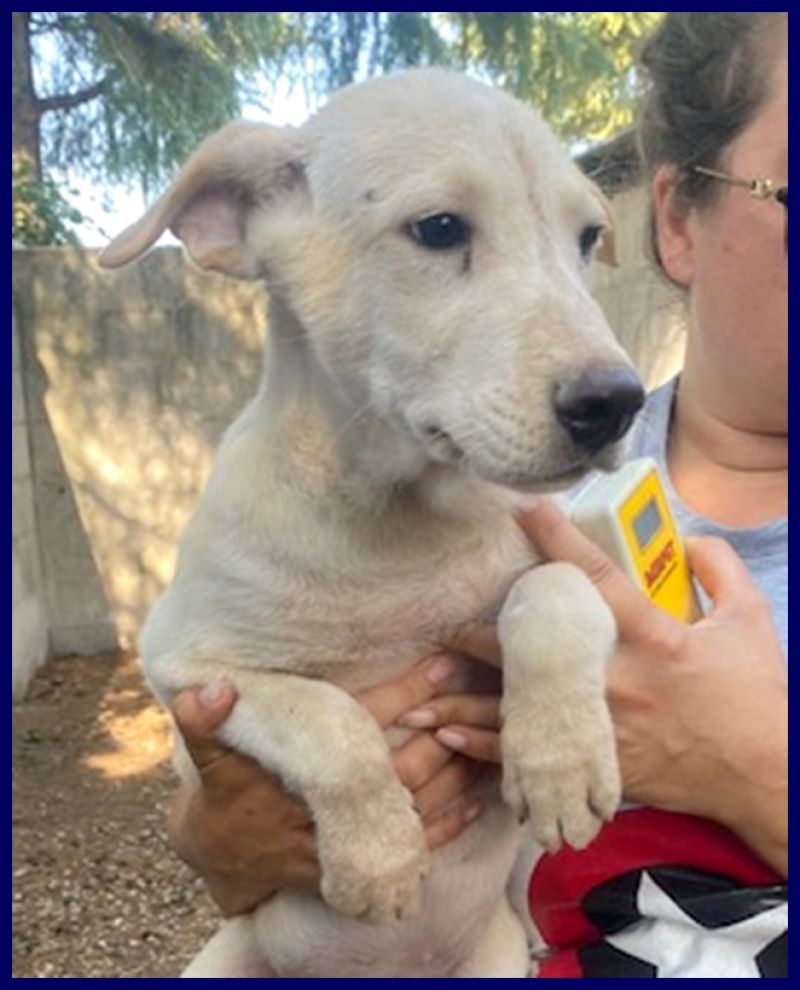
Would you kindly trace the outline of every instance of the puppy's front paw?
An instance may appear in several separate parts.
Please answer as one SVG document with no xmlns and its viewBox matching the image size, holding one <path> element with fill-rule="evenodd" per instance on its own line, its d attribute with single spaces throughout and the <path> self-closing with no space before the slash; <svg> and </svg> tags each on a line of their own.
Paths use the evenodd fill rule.
<svg viewBox="0 0 800 990">
<path fill-rule="evenodd" d="M 516 705 L 505 715 L 501 738 L 503 766 L 502 796 L 521 821 L 529 820 L 535 840 L 549 851 L 554 852 L 565 842 L 576 849 L 582 849 L 596 836 L 604 822 L 612 819 L 621 799 L 621 782 L 611 721 L 605 706 L 596 702 L 580 708 L 564 708 L 559 712 L 545 712 L 534 706 Z"/>
<path fill-rule="evenodd" d="M 319 852 L 322 869 L 321 893 L 328 905 L 345 914 L 378 923 L 408 918 L 417 912 L 420 905 L 421 885 L 428 868 L 430 856 L 421 822 L 411 805 L 407 792 L 402 787 L 391 787 L 379 798 L 369 797 L 338 803 L 317 820 Z"/>
</svg>

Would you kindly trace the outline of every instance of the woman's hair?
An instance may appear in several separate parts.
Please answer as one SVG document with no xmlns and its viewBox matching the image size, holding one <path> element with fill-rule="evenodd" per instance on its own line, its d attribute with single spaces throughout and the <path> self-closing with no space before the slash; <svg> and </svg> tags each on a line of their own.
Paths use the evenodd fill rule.
<svg viewBox="0 0 800 990">
<path fill-rule="evenodd" d="M 644 46 L 639 59 L 649 83 L 640 116 L 638 132 L 638 149 L 644 173 L 649 178 L 662 163 L 677 166 L 675 192 L 684 204 L 701 206 L 717 194 L 721 185 L 693 171 L 693 165 L 721 168 L 728 145 L 744 130 L 768 98 L 774 40 L 786 22 L 786 12 L 670 12 Z M 660 262 L 651 224 L 651 243 L 656 261 Z"/>
</svg>

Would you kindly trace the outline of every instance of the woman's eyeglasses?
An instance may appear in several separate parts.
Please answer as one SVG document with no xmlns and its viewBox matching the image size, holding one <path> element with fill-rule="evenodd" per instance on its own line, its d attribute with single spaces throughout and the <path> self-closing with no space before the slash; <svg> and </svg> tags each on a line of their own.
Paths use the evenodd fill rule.
<svg viewBox="0 0 800 990">
<path fill-rule="evenodd" d="M 752 179 L 744 179 L 702 166 L 693 166 L 693 171 L 708 177 L 747 189 L 754 198 L 765 200 L 773 199 L 784 208 L 784 236 L 785 250 L 788 250 L 788 185 L 777 186 L 771 179 L 760 177 Z"/>
</svg>

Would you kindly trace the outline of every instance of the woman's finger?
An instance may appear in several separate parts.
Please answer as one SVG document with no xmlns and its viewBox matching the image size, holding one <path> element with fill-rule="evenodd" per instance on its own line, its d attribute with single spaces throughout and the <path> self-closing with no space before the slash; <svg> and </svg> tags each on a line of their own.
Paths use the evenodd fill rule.
<svg viewBox="0 0 800 990">
<path fill-rule="evenodd" d="M 171 711 L 189 754 L 200 771 L 231 752 L 216 739 L 214 732 L 226 721 L 237 700 L 236 688 L 229 682 L 221 679 L 202 688 L 193 688 L 180 692 L 173 700 Z"/>
<path fill-rule="evenodd" d="M 483 809 L 482 805 L 476 801 L 467 801 L 458 803 L 429 823 L 424 827 L 428 846 L 432 850 L 451 842 L 456 838 L 479 816 Z"/>
<path fill-rule="evenodd" d="M 432 777 L 426 784 L 414 793 L 414 804 L 424 821 L 437 817 L 457 799 L 465 796 L 467 791 L 477 782 L 486 771 L 486 764 L 452 755 L 451 759 L 443 769 Z"/>
<path fill-rule="evenodd" d="M 404 785 L 413 793 L 423 786 L 449 762 L 453 759 L 452 751 L 438 742 L 431 733 L 420 733 L 393 751 L 392 758 L 396 774 Z"/>
<path fill-rule="evenodd" d="M 445 746 L 454 751 L 479 761 L 497 764 L 501 763 L 500 737 L 498 732 L 456 724 L 443 727 L 435 731 L 435 738 Z"/>
<path fill-rule="evenodd" d="M 720 537 L 705 536 L 689 538 L 686 542 L 687 554 L 690 567 L 702 587 L 713 601 L 716 608 L 737 604 L 744 600 L 756 599 L 763 600 L 763 596 L 755 584 L 745 564 L 730 544 Z"/>
<path fill-rule="evenodd" d="M 393 680 L 379 684 L 359 692 L 355 697 L 372 715 L 382 728 L 386 728 L 394 723 L 401 714 L 435 697 L 455 672 L 456 667 L 454 658 L 445 653 L 439 653 L 425 659 L 414 666 L 404 675 Z"/>
<path fill-rule="evenodd" d="M 398 724 L 412 728 L 424 729 L 442 726 L 449 723 L 456 723 L 485 728 L 499 728 L 500 720 L 500 698 L 493 695 L 480 695 L 454 694 L 433 699 L 424 705 L 407 712 L 398 719 Z"/>
<path fill-rule="evenodd" d="M 571 563 L 580 568 L 593 583 L 613 612 L 622 638 L 635 638 L 644 631 L 654 637 L 662 628 L 665 633 L 673 630 L 678 623 L 663 610 L 653 605 L 649 599 L 616 565 L 611 559 L 558 509 L 554 502 L 542 498 L 535 507 L 518 516 L 518 523 L 534 545 L 548 560 Z"/>
</svg>

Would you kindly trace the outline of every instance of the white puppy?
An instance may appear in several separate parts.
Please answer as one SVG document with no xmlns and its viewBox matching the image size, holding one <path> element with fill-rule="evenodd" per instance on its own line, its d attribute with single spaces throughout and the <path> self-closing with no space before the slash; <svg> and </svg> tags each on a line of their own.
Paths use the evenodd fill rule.
<svg viewBox="0 0 800 990">
<path fill-rule="evenodd" d="M 226 676 L 241 696 L 220 734 L 225 743 L 256 759 L 308 803 L 315 821 L 322 872 L 321 897 L 287 890 L 250 915 L 227 922 L 183 975 L 232 977 L 267 960 L 282 976 L 525 976 L 528 963 L 522 924 L 509 909 L 504 892 L 525 815 L 544 846 L 585 845 L 617 807 L 620 787 L 611 726 L 604 700 L 604 667 L 616 639 L 612 616 L 586 577 L 570 565 L 537 563 L 512 518 L 518 493 L 563 489 L 592 467 L 613 467 L 616 445 L 642 401 L 641 386 L 586 287 L 591 248 L 609 226 L 607 206 L 534 112 L 511 97 L 460 75 L 423 69 L 346 88 L 299 131 L 236 122 L 205 141 L 161 199 L 103 252 L 101 263 L 111 268 L 135 259 L 169 226 L 201 267 L 267 282 L 270 322 L 262 387 L 224 437 L 206 492 L 181 544 L 177 576 L 147 621 L 141 641 L 147 677 L 165 705 L 180 689 Z M 497 615 L 504 657 L 502 801 L 497 779 L 478 785 L 488 810 L 458 839 L 431 857 L 408 792 L 393 773 L 388 740 L 350 692 L 399 674 L 454 634 Z M 463 663 L 458 689 L 480 689 L 474 665 Z"/>
</svg>

